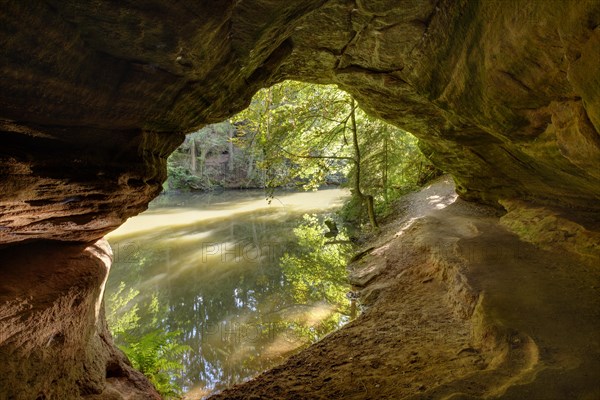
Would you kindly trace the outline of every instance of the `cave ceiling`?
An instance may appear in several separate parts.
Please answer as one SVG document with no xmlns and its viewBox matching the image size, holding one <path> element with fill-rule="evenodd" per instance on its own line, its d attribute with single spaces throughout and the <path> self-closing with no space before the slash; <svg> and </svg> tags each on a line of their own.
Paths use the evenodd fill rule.
<svg viewBox="0 0 600 400">
<path fill-rule="evenodd" d="M 302 0 L 122 1 L 45 0 L 37 2 L 3 1 L 0 16 L 0 179 L 0 243 L 11 243 L 39 239 L 86 242 L 96 240 L 145 208 L 159 192 L 166 175 L 166 157 L 182 142 L 184 135 L 208 123 L 221 121 L 246 107 L 256 90 L 286 79 L 335 84 L 351 93 L 365 110 L 418 136 L 425 154 L 454 177 L 462 198 L 495 204 L 506 199 L 519 199 L 584 213 L 598 210 L 600 201 L 600 5 L 599 1 L 453 0 L 340 1 Z"/>
</svg>

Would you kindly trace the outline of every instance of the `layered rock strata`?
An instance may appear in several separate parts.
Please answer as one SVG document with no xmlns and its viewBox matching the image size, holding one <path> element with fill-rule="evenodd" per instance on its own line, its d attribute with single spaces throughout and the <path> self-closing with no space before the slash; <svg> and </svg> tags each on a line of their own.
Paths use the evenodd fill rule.
<svg viewBox="0 0 600 400">
<path fill-rule="evenodd" d="M 152 386 L 141 373 L 134 370 L 121 352 L 115 348 L 104 318 L 103 290 L 112 260 L 112 252 L 107 241 L 103 240 L 89 246 L 49 243 L 41 243 L 0 249 L 0 366 L 0 399 L 117 399 L 124 398 L 142 400 L 160 398 Z"/>
<path fill-rule="evenodd" d="M 159 193 L 166 174 L 165 160 L 189 131 L 223 119 L 244 108 L 257 90 L 287 78 L 336 84 L 353 94 L 367 111 L 418 135 L 425 154 L 455 178 L 458 193 L 465 199 L 506 206 L 511 212 L 504 222 L 526 239 L 539 243 L 535 221 L 544 221 L 558 233 L 566 220 L 566 236 L 548 235 L 549 242 L 565 242 L 564 248 L 588 260 L 597 260 L 596 236 L 600 203 L 600 3 L 596 0 L 569 1 L 487 0 L 290 0 L 207 0 L 196 2 L 127 1 L 65 1 L 21 2 L 4 0 L 0 7 L 0 246 L 19 244 L 24 247 L 3 250 L 0 267 L 3 298 L 9 311 L 1 317 L 2 354 L 16 354 L 16 360 L 31 360 L 5 367 L 9 376 L 36 376 L 35 391 L 50 398 L 66 393 L 94 393 L 106 387 L 103 364 L 89 359 L 89 346 L 96 348 L 98 316 L 89 310 L 97 302 L 102 279 L 99 275 L 65 299 L 82 298 L 76 307 L 87 307 L 79 324 L 80 338 L 57 335 L 61 312 L 67 321 L 71 302 L 55 309 L 53 304 L 63 297 L 63 288 L 51 286 L 47 294 L 53 299 L 44 324 L 33 321 L 26 309 L 15 308 L 35 277 L 11 275 L 23 264 L 8 253 L 21 252 L 26 259 L 43 245 L 49 255 L 73 242 L 66 264 L 52 263 L 52 257 L 37 258 L 34 266 L 67 283 L 79 280 L 76 272 L 61 274 L 61 268 L 97 269 L 100 275 L 105 267 L 84 249 L 143 209 Z M 61 350 L 75 361 L 64 374 L 64 390 L 51 383 L 57 378 L 47 374 L 61 359 Z M 13 318 L 29 322 L 12 332 Z"/>
<path fill-rule="evenodd" d="M 2 148 L 0 152 L 0 240 L 4 243 L 35 239 L 93 241 L 145 208 L 145 204 L 157 194 L 165 177 L 165 157 L 182 141 L 183 133 L 222 119 L 244 108 L 256 90 L 286 78 L 336 84 L 352 93 L 366 110 L 419 136 L 426 154 L 454 177 L 462 197 L 495 204 L 499 199 L 521 199 L 582 211 L 598 208 L 600 196 L 600 79 L 596 71 L 600 70 L 600 5 L 596 0 L 572 1 L 342 1 L 205 1 L 192 4 L 137 1 L 84 3 L 51 0 L 40 3 L 6 2 L 2 5 L 0 36 L 2 47 L 0 94 Z"/>
</svg>

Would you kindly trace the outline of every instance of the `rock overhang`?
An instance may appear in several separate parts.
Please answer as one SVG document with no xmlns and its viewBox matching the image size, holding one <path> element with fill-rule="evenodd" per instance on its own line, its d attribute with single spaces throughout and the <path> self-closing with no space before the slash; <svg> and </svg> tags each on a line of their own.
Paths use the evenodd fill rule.
<svg viewBox="0 0 600 400">
<path fill-rule="evenodd" d="M 244 108 L 258 89 L 289 78 L 321 83 L 333 83 L 350 92 L 366 110 L 417 135 L 426 154 L 441 168 L 453 174 L 462 197 L 491 204 L 503 199 L 518 199 L 580 211 L 597 210 L 600 198 L 600 120 L 599 81 L 600 4 L 595 1 L 568 2 L 407 0 L 403 1 L 254 1 L 205 1 L 192 4 L 132 1 L 125 4 L 112 1 L 88 3 L 53 1 L 35 4 L 12 2 L 4 5 L 1 20 L 2 53 L 0 90 L 2 147 L 0 151 L 1 196 L 0 205 L 0 239 L 4 244 L 34 239 L 92 242 L 142 210 L 157 195 L 166 176 L 165 159 L 182 140 L 184 133 L 227 117 Z"/>
</svg>

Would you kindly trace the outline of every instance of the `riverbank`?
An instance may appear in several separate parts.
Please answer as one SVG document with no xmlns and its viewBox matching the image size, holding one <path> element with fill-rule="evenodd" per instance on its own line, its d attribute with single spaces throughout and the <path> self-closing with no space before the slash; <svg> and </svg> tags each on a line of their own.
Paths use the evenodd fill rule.
<svg viewBox="0 0 600 400">
<path fill-rule="evenodd" d="M 349 273 L 364 309 L 357 319 L 273 369 L 252 380 L 226 390 L 210 399 L 309 399 L 376 399 L 503 398 L 514 399 L 595 398 L 599 396 L 600 347 L 598 343 L 600 298 L 598 291 L 600 279 L 597 269 L 573 260 L 567 253 L 540 249 L 522 241 L 503 227 L 497 210 L 456 199 L 451 179 L 444 177 L 419 192 L 406 196 L 400 204 L 398 218 L 383 227 L 382 234 L 366 247 L 374 247 L 367 255 L 349 266 Z"/>
</svg>

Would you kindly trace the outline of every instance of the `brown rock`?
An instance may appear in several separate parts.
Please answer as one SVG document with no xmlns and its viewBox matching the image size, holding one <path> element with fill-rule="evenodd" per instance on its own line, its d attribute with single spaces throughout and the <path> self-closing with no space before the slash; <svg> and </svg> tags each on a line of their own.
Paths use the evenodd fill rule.
<svg viewBox="0 0 600 400">
<path fill-rule="evenodd" d="M 187 133 L 207 123 L 218 122 L 244 108 L 258 89 L 288 78 L 336 84 L 352 93 L 366 110 L 419 136 L 424 153 L 443 169 L 453 175 L 462 198 L 496 204 L 538 203 L 533 208 L 569 209 L 568 218 L 584 219 L 592 227 L 600 209 L 600 53 L 600 3 L 596 0 L 567 1 L 493 0 L 379 0 L 375 1 L 273 0 L 172 2 L 130 0 L 95 2 L 48 0 L 44 2 L 3 2 L 0 20 L 0 245 L 39 240 L 92 243 L 140 211 L 159 193 L 166 175 L 165 160 Z M 107 265 L 91 246 L 30 244 L 4 249 L 0 258 L 2 390 L 34 398 L 39 394 L 60 398 L 105 393 L 106 361 L 117 354 L 103 337 L 102 318 L 97 309 Z M 115 393 L 133 379 L 112 378 Z M 510 227 L 524 226 L 508 218 Z M 525 215 L 511 209 L 512 216 Z M 590 255 L 584 241 L 584 256 Z"/>
<path fill-rule="evenodd" d="M 417 134 L 428 157 L 453 175 L 464 198 L 494 203 L 501 198 L 517 198 L 581 210 L 598 207 L 600 151 L 598 128 L 600 122 L 598 32 L 600 5 L 597 1 L 439 1 L 430 0 L 359 2 L 313 0 L 282 2 L 259 0 L 244 2 L 225 1 L 167 5 L 160 2 L 97 3 L 93 7 L 75 2 L 53 1 L 35 5 L 19 2 L 6 4 L 0 17 L 2 48 L 0 95 L 2 147 L 0 154 L 0 243 L 41 238 L 92 242 L 140 211 L 158 194 L 165 175 L 165 157 L 181 142 L 183 133 L 223 119 L 246 106 L 256 89 L 289 77 L 337 84 L 351 92 L 368 111 Z"/>
<path fill-rule="evenodd" d="M 103 240 L 89 246 L 42 243 L 10 247 L 0 250 L 0 363 L 2 372 L 0 376 L 0 398 L 29 399 L 45 398 L 50 399 L 71 399 L 90 396 L 95 399 L 103 398 L 116 388 L 121 393 L 127 393 L 130 399 L 160 399 L 158 395 L 142 374 L 133 370 L 122 353 L 114 347 L 104 319 L 104 307 L 102 300 L 104 285 L 112 259 L 112 253 L 107 242 Z"/>
</svg>

